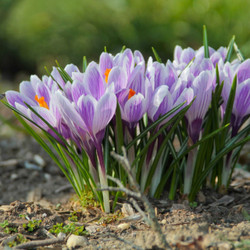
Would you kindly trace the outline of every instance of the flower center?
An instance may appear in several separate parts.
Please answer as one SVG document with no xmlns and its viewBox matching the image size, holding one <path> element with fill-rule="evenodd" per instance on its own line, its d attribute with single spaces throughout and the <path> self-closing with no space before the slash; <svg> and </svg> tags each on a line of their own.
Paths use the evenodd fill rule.
<svg viewBox="0 0 250 250">
<path fill-rule="evenodd" d="M 129 89 L 128 100 L 133 96 L 137 93 L 132 89 Z"/>
<path fill-rule="evenodd" d="M 35 99 L 38 103 L 40 107 L 43 107 L 49 109 L 49 108 L 43 96 L 39 98 L 38 99 L 38 94 L 37 96 L 36 94 Z"/>
<path fill-rule="evenodd" d="M 107 68 L 105 72 L 104 71 L 105 80 L 106 84 L 108 81 L 108 77 L 111 70 L 112 69 Z"/>
</svg>

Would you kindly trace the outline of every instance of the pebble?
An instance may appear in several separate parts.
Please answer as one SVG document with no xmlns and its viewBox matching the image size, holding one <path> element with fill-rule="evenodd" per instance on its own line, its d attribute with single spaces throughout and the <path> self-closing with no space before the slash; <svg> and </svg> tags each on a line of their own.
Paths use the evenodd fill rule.
<svg viewBox="0 0 250 250">
<path fill-rule="evenodd" d="M 44 167 L 46 164 L 44 160 L 40 155 L 36 154 L 35 154 L 33 158 L 34 162 L 39 165 L 39 166 Z"/>
<path fill-rule="evenodd" d="M 51 179 L 51 175 L 47 173 L 46 174 L 45 172 L 44 177 L 46 181 L 50 181 Z"/>
<path fill-rule="evenodd" d="M 57 235 L 58 238 L 62 238 L 62 239 L 66 238 L 66 234 L 61 232 Z"/>
<path fill-rule="evenodd" d="M 130 228 L 130 224 L 128 223 L 122 223 L 118 225 L 118 229 L 121 229 L 122 231 Z"/>
<path fill-rule="evenodd" d="M 99 227 L 94 225 L 90 225 L 92 226 L 86 226 L 85 229 L 91 234 L 96 232 Z"/>
<path fill-rule="evenodd" d="M 162 223 L 163 225 L 167 223 L 167 221 L 168 220 L 164 219 L 161 221 L 161 225 Z"/>
<path fill-rule="evenodd" d="M 24 167 L 27 169 L 34 170 L 42 170 L 41 167 L 35 164 L 25 161 L 24 163 Z"/>
<path fill-rule="evenodd" d="M 70 250 L 75 248 L 76 247 L 83 247 L 87 245 L 88 244 L 88 240 L 84 236 L 80 236 L 74 235 L 72 234 L 68 239 L 66 245 L 69 250 L 70 248 Z"/>
<path fill-rule="evenodd" d="M 122 210 L 121 208 L 122 213 L 125 217 L 134 215 L 135 213 L 134 209 L 132 207 L 129 203 L 124 203 L 122 206 Z"/>
<path fill-rule="evenodd" d="M 10 177 L 11 180 L 16 180 L 18 177 L 19 176 L 15 173 L 12 173 Z"/>
</svg>

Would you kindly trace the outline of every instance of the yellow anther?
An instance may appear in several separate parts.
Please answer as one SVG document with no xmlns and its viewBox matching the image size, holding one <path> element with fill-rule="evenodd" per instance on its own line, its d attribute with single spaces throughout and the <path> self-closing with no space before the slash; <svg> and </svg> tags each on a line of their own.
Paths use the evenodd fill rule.
<svg viewBox="0 0 250 250">
<path fill-rule="evenodd" d="M 104 74 L 105 78 L 105 82 L 107 83 L 108 81 L 108 77 L 111 70 L 112 69 L 107 68 Z"/>
<path fill-rule="evenodd" d="M 129 99 L 137 93 L 132 89 L 129 89 L 128 99 Z"/>
<path fill-rule="evenodd" d="M 37 96 L 36 94 L 35 99 L 38 103 L 40 107 L 43 107 L 49 109 L 49 108 L 43 96 L 39 98 L 38 99 L 38 94 Z"/>
</svg>

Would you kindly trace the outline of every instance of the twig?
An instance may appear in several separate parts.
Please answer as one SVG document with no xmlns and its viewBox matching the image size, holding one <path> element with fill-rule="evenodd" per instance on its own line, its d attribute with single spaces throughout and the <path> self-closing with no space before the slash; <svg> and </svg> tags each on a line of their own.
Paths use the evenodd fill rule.
<svg viewBox="0 0 250 250">
<path fill-rule="evenodd" d="M 113 178 L 107 177 L 110 179 L 114 181 L 119 187 L 115 188 L 111 187 L 105 187 L 105 189 L 110 191 L 113 190 L 125 192 L 126 194 L 136 198 L 142 201 L 144 205 L 145 209 L 148 213 L 148 218 L 146 215 L 140 208 L 136 201 L 132 199 L 133 204 L 137 210 L 143 217 L 146 221 L 152 228 L 158 236 L 160 241 L 162 245 L 165 249 L 170 249 L 170 247 L 166 240 L 164 235 L 159 224 L 153 208 L 151 204 L 147 198 L 145 194 L 140 191 L 140 187 L 135 178 L 133 174 L 127 157 L 125 148 L 123 147 L 122 146 L 123 156 L 119 155 L 114 152 L 111 152 L 111 154 L 123 167 L 127 173 L 129 178 L 130 182 L 133 186 L 134 191 L 129 190 L 123 186 L 123 184 L 118 180 Z"/>
<path fill-rule="evenodd" d="M 138 204 L 137 205 L 136 199 L 135 201 L 132 197 L 130 200 L 135 208 L 141 215 L 144 219 L 147 224 L 150 225 L 151 223 L 147 216 L 146 215 L 142 210 Z"/>
<path fill-rule="evenodd" d="M 64 238 L 57 238 L 53 239 L 37 240 L 36 240 L 25 243 L 19 245 L 12 249 L 26 249 L 33 248 L 41 246 L 45 246 L 54 244 L 63 242 L 64 240 Z"/>
<path fill-rule="evenodd" d="M 125 193 L 130 196 L 140 199 L 141 195 L 136 192 L 134 192 L 124 187 L 122 183 L 119 180 L 112 177 L 108 175 L 107 178 L 115 182 L 119 187 L 103 187 L 100 189 L 96 189 L 99 191 L 107 191 L 105 190 L 112 191 L 120 191 Z"/>
</svg>

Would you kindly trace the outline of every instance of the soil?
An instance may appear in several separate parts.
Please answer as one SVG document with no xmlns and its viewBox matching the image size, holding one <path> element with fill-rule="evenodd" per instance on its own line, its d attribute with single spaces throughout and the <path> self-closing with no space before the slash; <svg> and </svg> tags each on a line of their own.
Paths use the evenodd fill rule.
<svg viewBox="0 0 250 250">
<path fill-rule="evenodd" d="M 0 122 L 1 131 L 0 136 L 0 223 L 8 222 L 7 226 L 0 227 L 0 249 L 6 247 L 8 241 L 17 240 L 16 236 L 21 234 L 30 242 L 35 242 L 39 239 L 41 243 L 31 249 L 67 249 L 66 244 L 69 244 L 69 234 L 63 239 L 57 238 L 48 232 L 55 224 L 72 225 L 72 220 L 76 218 L 75 226 L 84 226 L 87 233 L 81 238 L 80 249 L 162 249 L 159 239 L 154 231 L 148 226 L 127 201 L 119 201 L 116 213 L 109 215 L 104 214 L 98 207 L 90 206 L 83 209 L 75 199 L 73 190 L 68 184 L 66 179 L 57 167 L 33 138 L 23 133 L 12 130 L 7 125 Z M 226 194 L 220 194 L 212 190 L 204 190 L 198 194 L 197 202 L 190 206 L 186 200 L 179 196 L 175 201 L 169 201 L 166 197 L 159 200 L 150 200 L 155 210 L 160 226 L 171 249 L 250 249 L 250 173 L 241 169 L 236 169 L 230 188 Z M 22 226 L 35 220 L 41 220 L 40 224 L 29 231 Z M 41 244 L 52 239 L 60 242 L 45 247 Z M 249 159 L 245 155 L 241 157 L 244 164 L 249 164 Z M 11 124 L 15 124 L 15 121 L 7 117 Z M 249 145 L 245 151 L 249 158 Z M 6 228 L 13 229 L 14 232 L 6 232 Z M 70 246 L 73 250 L 77 242 Z"/>
</svg>

